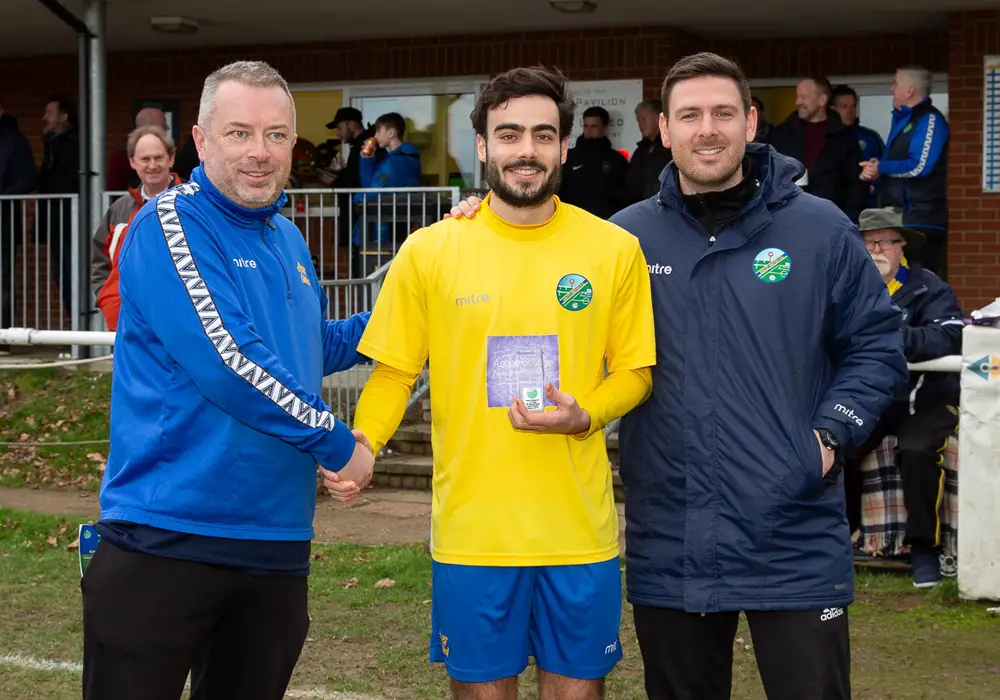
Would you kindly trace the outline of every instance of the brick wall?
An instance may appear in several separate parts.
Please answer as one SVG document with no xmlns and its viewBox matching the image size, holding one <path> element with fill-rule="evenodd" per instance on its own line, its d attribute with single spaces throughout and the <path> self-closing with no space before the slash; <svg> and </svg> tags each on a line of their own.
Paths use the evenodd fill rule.
<svg viewBox="0 0 1000 700">
<path fill-rule="evenodd" d="M 647 96 L 655 96 L 668 68 L 676 58 L 701 50 L 714 50 L 738 60 L 751 77 L 777 77 L 819 73 L 890 73 L 902 63 L 921 62 L 933 70 L 947 69 L 947 35 L 831 38 L 710 42 L 666 26 L 523 33 L 496 35 L 380 40 L 305 45 L 204 49 L 176 55 L 166 52 L 110 54 L 107 63 L 109 152 L 122 144 L 130 128 L 132 100 L 145 97 L 180 98 L 182 133 L 186 133 L 196 117 L 198 97 L 203 77 L 215 68 L 237 58 L 256 58 L 270 61 L 291 83 L 419 78 L 424 77 L 490 74 L 513 66 L 540 63 L 557 66 L 573 79 L 643 78 Z M 4 74 L 4 92 L 11 112 L 18 114 L 39 158 L 41 151 L 40 117 L 46 95 L 62 92 L 76 97 L 76 58 L 69 56 L 22 59 L 0 59 L 0 74 Z"/>
<path fill-rule="evenodd" d="M 952 267 L 963 306 L 972 308 L 1000 293 L 998 216 L 1000 197 L 981 195 L 978 182 L 981 124 L 982 56 L 985 51 L 1000 52 L 1000 11 L 952 14 L 948 31 L 933 34 L 738 41 L 708 41 L 668 27 L 648 27 L 341 42 L 307 45 L 204 49 L 174 54 L 169 52 L 117 53 L 108 57 L 108 152 L 121 146 L 130 128 L 131 104 L 137 98 L 179 98 L 181 105 L 181 133 L 188 133 L 196 114 L 201 81 L 209 71 L 236 58 L 259 58 L 273 63 L 291 83 L 397 79 L 494 73 L 511 66 L 539 63 L 558 66 L 573 79 L 643 78 L 646 97 L 657 96 L 663 76 L 675 58 L 701 50 L 713 50 L 738 60 L 750 77 L 761 78 L 821 74 L 858 74 L 891 73 L 901 64 L 919 63 L 935 71 L 950 71 L 953 144 L 950 175 L 953 218 Z M 19 117 L 39 159 L 41 155 L 40 119 L 45 96 L 61 92 L 76 97 L 77 67 L 73 55 L 23 59 L 0 59 L 6 108 Z"/>
<path fill-rule="evenodd" d="M 949 197 L 950 219 L 949 244 L 949 278 L 966 310 L 982 307 L 1000 294 L 1000 195 L 982 193 L 982 152 L 984 56 L 1000 54 L 1000 10 L 951 15 L 949 27 L 949 119 L 951 131 L 951 145 L 949 155 Z"/>
</svg>

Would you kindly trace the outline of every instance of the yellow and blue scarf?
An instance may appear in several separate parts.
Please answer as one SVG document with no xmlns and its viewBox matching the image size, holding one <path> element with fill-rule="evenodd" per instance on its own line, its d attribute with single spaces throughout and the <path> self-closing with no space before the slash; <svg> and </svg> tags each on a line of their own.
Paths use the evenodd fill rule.
<svg viewBox="0 0 1000 700">
<path fill-rule="evenodd" d="M 893 279 L 888 281 L 887 286 L 891 297 L 908 281 L 910 270 L 907 259 L 904 255 L 901 259 L 899 267 L 896 272 Z"/>
</svg>

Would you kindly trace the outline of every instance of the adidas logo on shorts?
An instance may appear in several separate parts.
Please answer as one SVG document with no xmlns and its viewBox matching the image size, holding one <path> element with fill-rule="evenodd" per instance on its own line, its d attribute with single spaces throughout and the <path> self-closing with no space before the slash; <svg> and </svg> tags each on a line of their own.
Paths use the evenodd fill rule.
<svg viewBox="0 0 1000 700">
<path fill-rule="evenodd" d="M 821 617 L 821 621 L 826 622 L 838 618 L 844 614 L 844 610 L 841 608 L 828 608 L 823 611 Z"/>
</svg>

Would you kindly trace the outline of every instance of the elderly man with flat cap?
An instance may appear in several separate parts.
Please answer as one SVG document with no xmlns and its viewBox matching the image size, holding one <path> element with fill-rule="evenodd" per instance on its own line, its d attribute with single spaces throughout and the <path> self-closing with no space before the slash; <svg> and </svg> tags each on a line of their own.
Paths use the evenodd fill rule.
<svg viewBox="0 0 1000 700">
<path fill-rule="evenodd" d="M 853 532 L 860 524 L 861 479 L 860 464 L 889 434 L 897 437 L 896 464 L 900 471 L 907 517 L 904 545 L 909 547 L 915 587 L 932 588 L 941 580 L 939 560 L 941 530 L 938 511 L 942 499 L 944 450 L 958 423 L 959 379 L 957 374 L 946 372 L 910 372 L 908 385 L 901 386 L 895 400 L 876 425 L 867 441 L 846 461 L 845 472 L 849 521 Z M 961 353 L 963 318 L 953 289 L 933 272 L 908 259 L 925 241 L 923 233 L 904 226 L 901 210 L 893 208 L 865 209 L 860 215 L 859 228 L 869 253 L 883 276 L 893 301 L 903 312 L 905 352 L 909 364 Z"/>
</svg>

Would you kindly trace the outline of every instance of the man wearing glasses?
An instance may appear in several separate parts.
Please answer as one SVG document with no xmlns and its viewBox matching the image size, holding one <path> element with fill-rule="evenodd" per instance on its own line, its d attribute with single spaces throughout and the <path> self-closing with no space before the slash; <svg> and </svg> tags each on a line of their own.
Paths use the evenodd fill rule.
<svg viewBox="0 0 1000 700">
<path fill-rule="evenodd" d="M 853 533 L 860 525 L 861 481 L 860 466 L 865 457 L 878 446 L 887 435 L 895 435 L 898 441 L 895 462 L 900 471 L 907 517 L 904 544 L 910 547 L 915 587 L 931 588 L 940 581 L 940 525 L 938 512 L 944 481 L 944 450 L 958 423 L 959 376 L 949 372 L 911 372 L 906 390 L 897 395 L 868 438 L 846 462 L 845 471 L 849 522 Z M 860 216 L 859 227 L 868 251 L 884 278 L 893 302 L 903 311 L 905 354 L 909 364 L 961 353 L 963 318 L 952 288 L 934 273 L 907 259 L 907 254 L 914 254 L 926 240 L 923 233 L 903 226 L 902 213 L 897 208 L 865 209 Z"/>
</svg>

